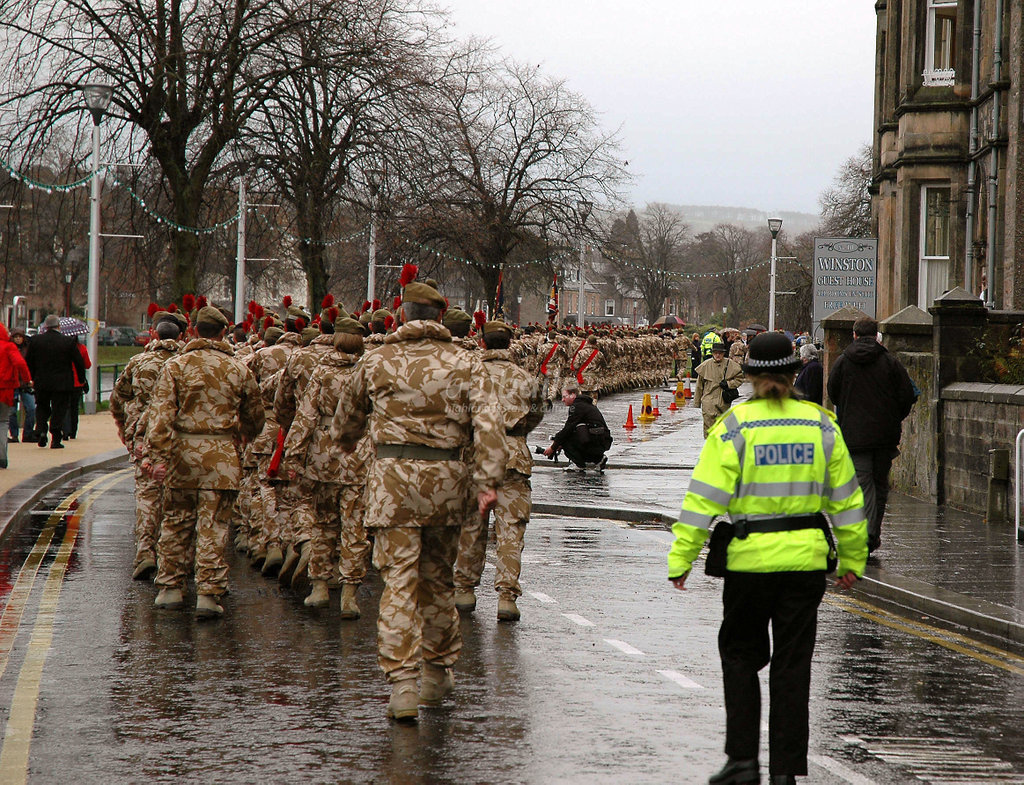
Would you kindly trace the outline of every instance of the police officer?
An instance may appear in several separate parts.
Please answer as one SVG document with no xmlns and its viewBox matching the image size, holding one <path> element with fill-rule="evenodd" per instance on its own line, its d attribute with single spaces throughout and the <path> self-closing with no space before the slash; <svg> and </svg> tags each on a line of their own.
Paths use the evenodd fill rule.
<svg viewBox="0 0 1024 785">
<path fill-rule="evenodd" d="M 729 515 L 736 534 L 728 545 L 723 599 L 724 616 L 719 635 L 726 709 L 726 766 L 708 781 L 713 785 L 759 782 L 760 693 L 757 672 L 771 662 L 769 737 L 771 783 L 784 785 L 807 773 L 808 709 L 811 659 L 815 642 L 817 609 L 825 589 L 829 529 L 820 513 L 829 513 L 838 546 L 838 586 L 848 588 L 862 575 L 867 555 L 867 526 L 861 493 L 850 456 L 833 414 L 793 396 L 793 379 L 800 362 L 784 334 L 763 333 L 750 342 L 748 362 L 742 367 L 754 386 L 754 398 L 736 406 L 712 427 L 692 476 L 679 521 L 672 526 L 676 539 L 668 555 L 669 579 L 682 590 L 715 516 Z"/>
</svg>

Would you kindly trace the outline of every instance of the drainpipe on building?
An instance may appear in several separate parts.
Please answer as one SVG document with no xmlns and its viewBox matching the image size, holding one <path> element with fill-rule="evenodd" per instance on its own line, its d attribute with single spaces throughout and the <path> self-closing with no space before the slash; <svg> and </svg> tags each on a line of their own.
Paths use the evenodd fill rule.
<svg viewBox="0 0 1024 785">
<path fill-rule="evenodd" d="M 971 86 L 971 110 L 969 144 L 969 155 L 967 185 L 965 240 L 966 252 L 964 278 L 964 288 L 970 292 L 974 292 L 974 276 L 975 254 L 973 241 L 977 192 L 976 180 L 977 174 L 977 162 L 979 113 L 978 104 L 980 85 L 981 9 L 981 2 L 975 2 L 973 13 L 972 63 Z"/>
<path fill-rule="evenodd" d="M 997 234 L 996 230 L 997 208 L 996 200 L 998 192 L 999 178 L 999 148 L 1001 113 L 1001 88 L 997 86 L 1001 80 L 1002 52 L 1001 42 L 1003 29 L 1003 0 L 997 0 L 996 4 L 993 59 L 993 120 L 991 144 L 991 168 L 989 180 L 989 215 L 987 231 L 987 289 L 988 295 L 986 306 L 993 309 L 997 303 L 994 294 L 996 288 L 995 273 L 996 245 Z"/>
</svg>

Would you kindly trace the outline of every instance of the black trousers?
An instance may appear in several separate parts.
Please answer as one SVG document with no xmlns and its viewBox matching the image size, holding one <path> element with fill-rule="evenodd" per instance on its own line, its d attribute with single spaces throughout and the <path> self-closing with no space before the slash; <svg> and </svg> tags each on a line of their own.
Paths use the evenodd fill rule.
<svg viewBox="0 0 1024 785">
<path fill-rule="evenodd" d="M 866 450 L 850 451 L 858 482 L 863 492 L 865 512 L 868 522 L 868 543 L 869 551 L 875 550 L 880 544 L 882 523 L 889 493 L 889 475 L 894 458 L 900 453 L 894 446 Z"/>
<path fill-rule="evenodd" d="M 62 439 L 66 413 L 72 395 L 72 391 L 48 391 L 36 389 L 36 439 L 44 438 L 48 430 L 54 441 L 59 443 Z"/>
<path fill-rule="evenodd" d="M 568 460 L 580 467 L 584 467 L 586 463 L 600 463 L 606 451 L 603 441 L 590 436 L 587 425 L 580 423 L 562 446 L 564 452 Z"/>
<path fill-rule="evenodd" d="M 730 758 L 758 759 L 761 701 L 758 672 L 770 662 L 770 697 L 769 726 L 770 774 L 807 775 L 809 696 L 811 663 L 816 637 L 817 610 L 825 590 L 825 571 L 770 573 L 727 573 L 723 593 L 724 616 L 718 639 L 723 675 L 727 723 L 725 752 Z M 769 623 L 772 635 L 769 642 Z"/>
</svg>

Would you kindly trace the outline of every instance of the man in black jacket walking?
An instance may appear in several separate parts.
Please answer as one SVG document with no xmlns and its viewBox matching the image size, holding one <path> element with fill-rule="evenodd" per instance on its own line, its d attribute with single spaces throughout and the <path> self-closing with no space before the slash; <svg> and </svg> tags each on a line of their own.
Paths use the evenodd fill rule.
<svg viewBox="0 0 1024 785">
<path fill-rule="evenodd" d="M 562 400 L 569 408 L 568 417 L 565 425 L 553 438 L 552 443 L 543 453 L 549 457 L 559 450 L 563 450 L 570 461 L 581 469 L 585 469 L 587 464 L 594 464 L 602 472 L 607 462 L 605 453 L 611 445 L 612 438 L 602 414 L 594 404 L 591 397 L 581 393 L 579 387 L 574 383 L 565 385 L 562 392 Z"/>
<path fill-rule="evenodd" d="M 855 467 L 857 478 L 863 492 L 865 509 L 868 519 L 868 543 L 869 553 L 877 549 L 880 543 L 882 521 L 889 491 L 889 473 L 893 459 L 899 454 L 898 447 L 901 436 L 901 423 L 909 413 L 916 399 L 914 386 L 902 364 L 876 340 L 878 325 L 874 319 L 862 317 L 853 324 L 854 339 L 832 366 L 827 383 L 828 395 L 835 405 L 836 414 Z"/>
<path fill-rule="evenodd" d="M 37 403 L 35 436 L 40 447 L 45 447 L 47 443 L 47 424 L 51 438 L 50 447 L 56 449 L 62 448 L 63 428 L 66 411 L 75 388 L 75 371 L 80 379 L 85 379 L 86 370 L 75 340 L 61 333 L 59 318 L 55 315 L 48 315 L 44 321 L 45 331 L 33 337 L 29 342 L 25 358 L 34 382 Z"/>
</svg>

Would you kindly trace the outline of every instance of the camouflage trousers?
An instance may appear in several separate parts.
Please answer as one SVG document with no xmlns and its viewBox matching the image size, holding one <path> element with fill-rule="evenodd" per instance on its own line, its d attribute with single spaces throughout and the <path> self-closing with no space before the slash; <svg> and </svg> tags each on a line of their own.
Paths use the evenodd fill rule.
<svg viewBox="0 0 1024 785">
<path fill-rule="evenodd" d="M 422 661 L 444 667 L 454 665 L 458 659 L 462 644 L 458 615 L 454 605 L 453 564 L 458 544 L 459 528 L 452 526 L 405 526 L 376 528 L 373 561 L 384 582 L 378 620 L 378 663 L 390 682 L 418 677 Z"/>
<path fill-rule="evenodd" d="M 156 560 L 156 548 L 162 510 L 163 484 L 154 480 L 142 471 L 140 462 L 135 464 L 135 472 L 136 523 L 135 530 L 136 552 L 134 567 L 148 559 Z"/>
<path fill-rule="evenodd" d="M 370 553 L 370 546 L 363 524 L 363 486 L 345 485 L 330 483 L 314 483 L 315 519 L 311 528 L 309 574 L 310 580 L 330 580 L 340 563 L 341 583 L 360 584 L 366 575 Z"/>
<path fill-rule="evenodd" d="M 157 545 L 158 570 L 155 582 L 157 586 L 183 589 L 192 567 L 191 546 L 193 538 L 195 547 L 194 564 L 197 593 L 219 596 L 226 592 L 228 585 L 228 567 L 226 556 L 230 514 L 238 491 L 229 490 L 189 489 L 164 488 L 163 518 Z"/>
<path fill-rule="evenodd" d="M 291 482 L 261 478 L 259 484 L 260 505 L 262 506 L 260 544 L 263 548 L 282 547 L 291 541 L 292 529 L 290 524 L 294 510 L 297 493 Z"/>
<path fill-rule="evenodd" d="M 522 594 L 519 581 L 525 533 L 531 507 L 531 485 L 529 476 L 510 470 L 497 491 L 498 500 L 494 510 L 494 529 L 497 548 L 495 556 L 496 566 L 495 589 L 502 599 L 516 599 Z M 488 529 L 487 521 L 473 508 L 463 526 L 459 540 L 458 553 L 454 568 L 454 580 L 457 590 L 467 590 L 479 586 L 484 567 Z"/>
<path fill-rule="evenodd" d="M 279 501 L 283 497 L 285 501 L 285 508 L 289 513 L 282 530 L 282 539 L 285 544 L 291 544 L 297 548 L 302 544 L 310 541 L 317 514 L 315 510 L 316 500 L 316 483 L 299 475 L 295 480 L 285 483 L 280 492 Z"/>
</svg>

